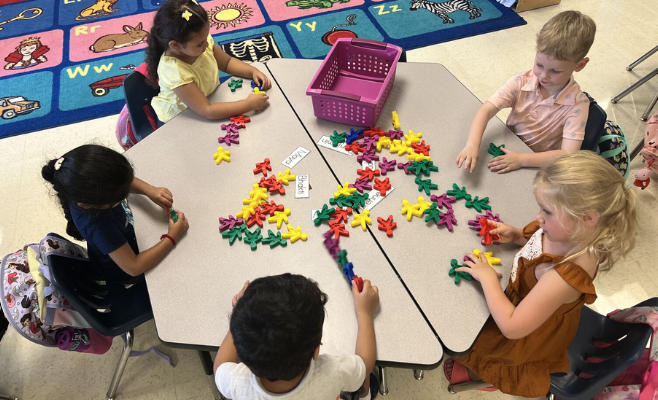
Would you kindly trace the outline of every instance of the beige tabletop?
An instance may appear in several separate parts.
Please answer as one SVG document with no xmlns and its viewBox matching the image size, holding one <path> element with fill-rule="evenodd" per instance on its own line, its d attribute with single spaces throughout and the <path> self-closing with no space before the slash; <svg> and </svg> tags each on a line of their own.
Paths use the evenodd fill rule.
<svg viewBox="0 0 658 400">
<path fill-rule="evenodd" d="M 401 169 L 386 174 L 395 190 L 371 210 L 372 224 L 370 232 L 428 319 L 446 348 L 454 352 L 462 352 L 469 349 L 490 314 L 478 282 L 462 282 L 458 287 L 448 275 L 450 260 L 454 258 L 461 262 L 464 254 L 476 248 L 492 252 L 504 262 L 496 269 L 505 275 L 501 282 L 506 285 L 513 257 L 518 249 L 515 245 L 481 246 L 479 237 L 466 223 L 480 213 L 466 207 L 463 199 L 453 205 L 457 224 L 452 232 L 414 217 L 410 223 L 401 213 L 403 198 L 415 203 L 420 195 L 429 201 L 429 196 L 419 192 L 413 175 L 405 175 Z M 431 146 L 430 157 L 439 170 L 428 177 L 439 186 L 432 194 L 442 194 L 456 183 L 474 196 L 489 197 L 492 208 L 507 223 L 521 227 L 534 219 L 537 209 L 532 192 L 532 179 L 537 171 L 528 169 L 500 175 L 489 171 L 485 165 L 491 157 L 487 152 L 490 141 L 521 153 L 530 151 L 497 117 L 488 124 L 476 169 L 472 174 L 456 168 L 455 159 L 465 143 L 473 116 L 482 103 L 447 70 L 441 64 L 421 63 L 399 63 L 393 88 L 376 125 L 385 130 L 391 129 L 391 111 L 397 110 L 403 131 L 421 132 L 426 143 Z M 274 59 L 268 62 L 267 66 L 315 143 L 335 131 L 349 131 L 349 126 L 315 118 L 311 100 L 304 92 L 322 62 L 315 60 Z M 319 147 L 330 167 L 342 182 L 354 182 L 359 166 L 354 155 L 348 156 L 324 147 Z M 391 239 L 377 229 L 376 218 L 392 215 L 398 226 Z M 397 156 L 384 149 L 378 156 L 406 162 L 406 158 Z"/>
<path fill-rule="evenodd" d="M 321 351 L 333 354 L 353 354 L 357 328 L 351 291 L 337 264 L 329 255 L 322 243 L 326 225 L 315 227 L 311 219 L 312 211 L 327 203 L 337 186 L 337 182 L 277 86 L 268 91 L 271 105 L 261 112 L 250 113 L 252 120 L 240 133 L 240 144 L 222 147 L 231 152 L 231 161 L 216 165 L 212 157 L 218 146 L 218 136 L 224 136 L 220 126 L 227 121 L 206 121 L 188 109 L 125 153 L 135 167 L 136 176 L 154 185 L 168 187 L 174 195 L 175 207 L 185 212 L 191 227 L 177 246 L 159 265 L 146 274 L 158 334 L 162 340 L 171 344 L 218 347 L 227 331 L 232 298 L 247 280 L 288 272 L 301 274 L 314 279 L 329 297 Z M 443 350 L 437 338 L 369 233 L 353 229 L 350 239 L 341 241 L 357 275 L 371 279 L 380 289 L 381 305 L 375 314 L 375 324 L 379 363 L 415 367 L 434 367 L 442 360 Z M 270 198 L 291 210 L 290 223 L 308 234 L 308 239 L 272 249 L 261 243 L 255 252 L 238 240 L 232 245 L 220 236 L 218 219 L 241 211 L 242 201 L 262 175 L 255 176 L 251 170 L 266 157 L 271 160 L 272 174 L 286 170 L 281 162 L 301 145 L 311 153 L 292 169 L 292 174 L 310 174 L 310 199 L 294 199 L 292 184 L 284 195 L 272 194 Z M 167 229 L 167 215 L 142 196 L 130 196 L 137 238 L 141 250 L 153 246 Z M 225 83 L 211 96 L 211 101 L 225 101 L 247 97 L 251 81 L 245 80 L 243 87 L 232 94 Z M 263 236 L 269 228 L 276 232 L 276 225 L 264 222 Z M 255 65 L 267 73 L 264 64 Z M 284 225 L 280 232 L 288 232 Z"/>
</svg>

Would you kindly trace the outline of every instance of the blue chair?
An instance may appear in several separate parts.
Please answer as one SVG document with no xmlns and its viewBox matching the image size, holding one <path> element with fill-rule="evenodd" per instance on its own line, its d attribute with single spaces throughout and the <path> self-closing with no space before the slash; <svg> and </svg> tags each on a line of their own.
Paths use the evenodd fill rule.
<svg viewBox="0 0 658 400">
<path fill-rule="evenodd" d="M 600 138 L 603 136 L 605 129 L 605 123 L 607 119 L 607 114 L 590 95 L 585 92 L 583 93 L 589 98 L 590 102 L 588 118 L 585 128 L 585 136 L 581 146 L 581 150 L 597 151 Z"/>
<path fill-rule="evenodd" d="M 622 372 L 640 358 L 644 351 L 652 332 L 651 328 L 647 325 L 641 324 L 630 324 L 614 321 L 593 311 L 587 307 L 583 307 L 576 337 L 568 349 L 569 355 L 570 371 L 566 374 L 555 374 L 551 376 L 551 389 L 546 399 L 559 398 L 565 400 L 586 400 L 591 399 Z M 658 306 L 658 298 L 653 298 L 636 305 L 636 307 L 647 306 Z M 615 343 L 604 348 L 593 346 L 598 341 Z M 606 360 L 598 363 L 587 362 L 588 357 L 594 357 Z M 580 374 L 586 374 L 590 377 L 581 377 Z"/>
<path fill-rule="evenodd" d="M 160 91 L 159 88 L 154 88 L 147 84 L 145 76 L 139 72 L 135 71 L 124 78 L 123 87 L 132 128 L 135 139 L 139 142 L 153 132 L 157 127 L 157 117 L 151 105 L 152 98 L 158 95 Z M 149 119 L 149 115 L 155 123 L 154 127 Z"/>
<path fill-rule="evenodd" d="M 50 255 L 47 260 L 53 284 L 58 291 L 62 294 L 96 331 L 105 336 L 114 336 L 126 334 L 125 344 L 109 388 L 107 393 L 106 400 L 113 400 L 120 380 L 133 347 L 134 339 L 134 328 L 153 318 L 152 310 L 145 281 L 139 282 L 128 288 L 121 284 L 106 284 L 104 279 L 88 260 L 78 260 L 56 255 Z"/>
</svg>

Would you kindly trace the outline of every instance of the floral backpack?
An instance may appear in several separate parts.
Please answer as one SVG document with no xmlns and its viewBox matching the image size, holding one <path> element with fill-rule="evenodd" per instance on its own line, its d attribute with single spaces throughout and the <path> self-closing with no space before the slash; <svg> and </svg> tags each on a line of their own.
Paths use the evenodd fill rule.
<svg viewBox="0 0 658 400">
<path fill-rule="evenodd" d="M 607 316 L 613 320 L 626 323 L 646 324 L 651 327 L 653 331 L 650 342 L 650 346 L 637 361 L 595 396 L 593 400 L 658 400 L 658 307 L 643 306 L 614 311 Z"/>
<path fill-rule="evenodd" d="M 627 179 L 630 171 L 629 165 L 630 161 L 626 136 L 622 128 L 618 125 L 610 120 L 606 120 L 604 127 L 604 133 L 599 140 L 598 146 L 596 152 L 602 156 L 605 159 Z"/>
</svg>

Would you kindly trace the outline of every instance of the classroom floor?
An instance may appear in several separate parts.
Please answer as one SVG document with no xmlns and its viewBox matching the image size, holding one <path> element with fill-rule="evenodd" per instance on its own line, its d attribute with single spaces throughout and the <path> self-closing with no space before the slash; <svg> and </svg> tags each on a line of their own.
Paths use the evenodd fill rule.
<svg viewBox="0 0 658 400">
<path fill-rule="evenodd" d="M 631 148 L 642 139 L 644 126 L 639 117 L 658 90 L 658 78 L 652 80 L 615 105 L 609 102 L 612 97 L 658 66 L 658 55 L 652 57 L 630 72 L 625 71 L 626 66 L 656 45 L 658 12 L 651 2 L 640 0 L 562 0 L 561 4 L 522 13 L 527 25 L 502 31 L 409 51 L 408 62 L 434 62 L 443 64 L 481 100 L 485 100 L 513 74 L 531 68 L 534 57 L 535 34 L 550 17 L 564 10 L 576 9 L 588 14 L 596 21 L 598 30 L 588 66 L 576 76 L 577 82 L 598 101 L 612 119 L 625 128 Z M 64 233 L 65 221 L 57 202 L 51 197 L 40 175 L 40 169 L 45 162 L 81 144 L 98 143 L 120 150 L 114 136 L 116 115 L 0 140 L 0 209 L 2 213 L 0 224 L 0 256 L 16 251 L 25 244 L 37 241 L 50 231 Z M 103 356 L 64 352 L 30 343 L 10 328 L 0 344 L 0 394 L 16 396 L 22 399 L 99 399 L 104 398 L 123 343 L 117 338 L 110 352 Z M 152 353 L 129 361 L 118 390 L 120 399 L 152 399 L 191 400 L 212 399 L 210 387 L 195 351 L 165 348 L 158 340 L 152 320 L 137 329 L 136 350 L 156 345 L 174 356 L 178 364 L 173 368 Z M 629 306 L 658 294 L 658 275 L 652 256 L 657 256 L 655 233 L 658 226 L 658 215 L 654 212 L 658 191 L 658 181 L 645 190 L 637 192 L 640 203 L 641 230 L 636 247 L 629 256 L 609 272 L 600 274 L 596 282 L 599 297 L 593 308 L 602 313 Z M 512 398 L 498 393 L 472 392 L 455 395 L 446 392 L 447 383 L 440 368 L 426 372 L 424 380 L 415 381 L 411 370 L 389 369 L 390 393 L 386 399 L 495 399 Z M 632 167 L 631 176 L 642 165 L 637 158 Z M 503 122 L 508 114 L 501 112 Z M 211 321 L 199 321 L 207 326 Z"/>
</svg>

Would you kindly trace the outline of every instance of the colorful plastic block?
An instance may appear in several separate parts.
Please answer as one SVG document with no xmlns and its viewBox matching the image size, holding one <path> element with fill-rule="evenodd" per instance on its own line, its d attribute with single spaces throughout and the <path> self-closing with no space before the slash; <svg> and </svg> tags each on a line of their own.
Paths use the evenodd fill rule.
<svg viewBox="0 0 658 400">
<path fill-rule="evenodd" d="M 378 139 L 374 137 L 365 137 L 362 142 L 362 144 L 365 148 L 366 150 L 370 151 L 374 151 L 377 147 Z M 386 136 L 381 136 L 384 137 Z"/>
<path fill-rule="evenodd" d="M 421 160 L 417 161 L 413 161 L 408 169 L 410 171 L 414 172 L 418 176 L 423 175 L 430 176 L 430 172 L 438 172 L 439 168 L 435 166 L 433 162 L 429 160 Z"/>
<path fill-rule="evenodd" d="M 354 200 L 350 197 L 352 196 L 346 196 L 341 194 L 341 195 L 336 198 L 330 199 L 330 204 L 341 208 L 346 207 L 354 208 Z"/>
<path fill-rule="evenodd" d="M 251 217 L 250 216 L 255 214 L 255 210 L 256 208 L 260 208 L 260 203 L 258 202 L 254 202 L 247 205 L 243 206 L 241 211 L 236 214 L 236 217 L 241 218 L 245 220 Z"/>
<path fill-rule="evenodd" d="M 351 288 L 352 282 L 353 277 L 354 279 L 353 264 L 350 262 L 347 263 L 342 265 L 341 264 L 341 268 L 344 275 L 345 275 L 350 286 Z"/>
<path fill-rule="evenodd" d="M 224 218 L 220 217 L 219 220 L 220 226 L 218 231 L 222 232 L 226 230 L 234 228 L 235 226 L 239 226 L 243 224 L 244 220 L 241 218 L 235 218 L 235 217 L 231 215 L 230 214 L 228 218 Z"/>
<path fill-rule="evenodd" d="M 365 167 L 367 168 L 365 170 L 361 169 L 357 169 L 357 174 L 358 174 L 360 178 L 358 179 L 366 179 L 367 181 L 371 181 L 373 180 L 375 176 L 380 176 L 380 170 L 378 169 L 373 170 L 369 167 Z"/>
<path fill-rule="evenodd" d="M 225 161 L 230 162 L 231 160 L 230 155 L 230 151 L 224 151 L 222 147 L 218 147 L 216 153 L 212 155 L 217 165 L 221 164 L 222 161 Z"/>
<path fill-rule="evenodd" d="M 227 133 L 226 135 L 222 137 L 222 136 L 218 137 L 218 143 L 223 143 L 229 146 L 232 144 L 239 144 L 239 134 L 235 133 Z"/>
<path fill-rule="evenodd" d="M 359 193 L 363 193 L 365 189 L 366 190 L 372 190 L 372 185 L 369 184 L 367 179 L 357 179 L 354 184 L 350 184 L 349 186 L 356 189 Z"/>
<path fill-rule="evenodd" d="M 366 225 L 370 225 L 371 223 L 371 219 L 369 216 L 369 210 L 365 209 L 362 214 L 359 214 L 355 213 L 354 215 L 354 219 L 351 223 L 351 226 L 354 227 L 360 225 L 361 225 L 363 232 L 367 229 Z"/>
<path fill-rule="evenodd" d="M 262 173 L 265 177 L 268 175 L 267 171 L 272 171 L 272 169 L 269 158 L 265 158 L 263 162 L 256 163 L 256 167 L 253 171 L 254 176 L 255 175 L 259 173 Z"/>
<path fill-rule="evenodd" d="M 384 157 L 383 156 L 382 161 L 380 161 L 378 165 L 381 173 L 381 175 L 385 175 L 389 171 L 394 171 L 398 163 L 394 160 L 388 160 Z"/>
<path fill-rule="evenodd" d="M 419 177 L 415 177 L 415 182 L 418 186 L 418 191 L 424 191 L 429 197 L 430 193 L 430 190 L 434 190 L 438 189 L 438 185 L 433 183 L 432 183 L 431 179 L 428 179 L 424 180 Z"/>
<path fill-rule="evenodd" d="M 291 225 L 289 224 L 287 225 L 288 231 L 289 232 L 282 234 L 282 238 L 290 240 L 291 243 L 293 243 L 300 239 L 303 241 L 307 240 L 308 236 L 307 234 L 302 232 L 300 226 L 297 226 L 296 229 Z"/>
<path fill-rule="evenodd" d="M 229 124 L 222 124 L 220 128 L 228 133 L 236 134 L 239 134 L 238 130 L 242 128 L 242 126 L 234 123 L 232 122 L 227 123 Z"/>
<path fill-rule="evenodd" d="M 377 141 L 376 147 L 377 151 L 381 151 L 383 147 L 384 148 L 389 148 L 392 143 L 391 139 L 389 137 L 385 136 L 381 136 Z"/>
<path fill-rule="evenodd" d="M 390 130 L 387 132 L 387 136 L 393 141 L 394 140 L 400 140 L 403 138 L 404 134 L 404 132 L 399 130 Z"/>
<path fill-rule="evenodd" d="M 474 208 L 477 212 L 481 212 L 483 208 L 490 211 L 491 207 L 488 203 L 489 199 L 486 197 L 481 199 L 476 196 L 472 200 L 468 199 L 467 200 L 465 204 L 466 207 L 470 208 Z"/>
<path fill-rule="evenodd" d="M 347 134 L 345 140 L 346 144 L 351 144 L 363 136 L 363 130 L 360 129 L 356 130 L 352 127 L 349 134 Z"/>
<path fill-rule="evenodd" d="M 453 209 L 447 209 L 447 211 L 439 215 L 440 217 L 439 221 L 437 221 L 436 226 L 445 225 L 447 229 L 451 232 L 453 231 L 453 224 L 457 224 L 457 221 L 455 217 L 454 218 L 454 213 Z"/>
<path fill-rule="evenodd" d="M 269 223 L 276 223 L 277 227 L 277 229 L 281 229 L 283 222 L 288 223 L 288 217 L 291 213 L 290 209 L 287 208 L 283 211 L 275 211 L 273 216 L 269 217 L 268 220 Z"/>
<path fill-rule="evenodd" d="M 438 223 L 441 218 L 441 211 L 438 207 L 437 203 L 432 203 L 432 206 L 422 212 L 428 216 L 425 218 L 425 222 L 429 222 Z"/>
<path fill-rule="evenodd" d="M 430 196 L 431 201 L 437 203 L 438 208 L 443 208 L 452 209 L 452 203 L 456 202 L 456 198 L 454 197 L 450 197 L 445 193 L 438 196 L 434 195 Z"/>
<path fill-rule="evenodd" d="M 412 148 L 407 146 L 405 142 L 400 140 L 393 140 L 390 145 L 389 150 L 392 154 L 397 153 L 398 156 L 402 156 L 404 154 L 408 154 L 412 153 Z"/>
<path fill-rule="evenodd" d="M 335 213 L 336 210 L 334 208 L 330 208 L 325 204 L 324 204 L 321 210 L 319 210 L 315 219 L 314 218 L 314 223 L 317 227 L 319 225 L 324 221 L 330 221 L 332 217 L 330 216 Z"/>
<path fill-rule="evenodd" d="M 493 265 L 501 265 L 502 261 L 500 258 L 497 258 L 493 256 L 493 252 L 489 251 L 485 252 L 483 252 L 478 249 L 473 249 L 473 254 L 481 260 L 483 255 L 485 259 L 489 266 L 493 267 Z"/>
<path fill-rule="evenodd" d="M 335 129 L 333 133 L 330 137 L 331 142 L 333 147 L 337 147 L 338 145 L 339 144 L 345 142 L 347 134 L 345 132 L 341 133 L 338 133 Z"/>
<path fill-rule="evenodd" d="M 363 155 L 358 155 L 357 158 L 357 162 L 360 163 L 364 162 L 371 163 L 374 161 L 379 161 L 380 157 L 373 151 L 367 151 L 362 154 Z"/>
<path fill-rule="evenodd" d="M 421 218 L 424 210 L 420 210 L 420 207 L 416 204 L 411 204 L 408 200 L 404 199 L 402 202 L 402 205 L 401 214 L 404 215 L 406 214 L 406 217 L 408 221 L 412 221 L 411 220 L 413 216 Z"/>
<path fill-rule="evenodd" d="M 398 114 L 396 111 L 392 111 L 392 125 L 394 129 L 399 130 L 400 128 L 400 123 Z"/>
<path fill-rule="evenodd" d="M 350 214 L 351 216 L 353 211 L 351 207 L 348 207 L 344 209 L 343 208 L 339 208 L 335 209 L 335 213 L 333 215 L 333 221 L 339 222 L 343 222 L 347 223 L 348 221 L 348 217 Z"/>
<path fill-rule="evenodd" d="M 393 231 L 397 226 L 396 222 L 393 221 L 393 215 L 388 215 L 390 216 L 386 219 L 381 218 L 383 217 L 379 217 L 377 218 L 378 224 L 378 229 L 385 232 L 389 238 L 393 236 Z"/>
<path fill-rule="evenodd" d="M 173 222 L 176 223 L 178 220 L 178 215 L 174 208 L 173 209 L 173 205 L 172 207 L 170 207 L 168 211 Z"/>
<path fill-rule="evenodd" d="M 261 90 L 262 90 L 262 85 L 260 85 L 255 81 L 251 81 L 251 87 L 252 89 L 257 87 L 258 88 Z"/>
<path fill-rule="evenodd" d="M 357 189 L 350 186 L 349 182 L 346 182 L 343 186 L 339 185 L 338 184 L 338 189 L 334 194 L 334 198 L 338 198 L 341 195 L 348 196 L 355 192 Z"/>
<path fill-rule="evenodd" d="M 281 205 L 277 205 L 274 201 L 270 201 L 270 203 L 265 203 L 261 205 L 262 210 L 263 209 L 264 213 L 268 214 L 272 217 L 276 211 L 284 211 L 284 205 L 280 204 Z"/>
<path fill-rule="evenodd" d="M 427 161 L 431 160 L 431 157 L 429 156 L 425 156 L 425 155 L 413 152 L 410 152 L 408 156 L 407 154 L 407 158 L 408 160 L 417 161 L 421 161 L 425 160 Z"/>
<path fill-rule="evenodd" d="M 494 157 L 496 157 L 501 156 L 505 154 L 502 148 L 505 147 L 505 144 L 499 145 L 501 146 L 497 146 L 493 143 L 490 143 L 489 146 L 488 153 Z"/>
<path fill-rule="evenodd" d="M 369 198 L 369 194 L 367 193 L 353 193 L 353 194 L 348 197 L 348 198 L 351 202 L 351 206 L 354 210 L 354 208 L 365 207 L 365 201 Z"/>
<path fill-rule="evenodd" d="M 265 220 L 266 216 L 266 215 L 265 211 L 261 208 L 256 208 L 253 213 L 249 218 L 246 223 L 248 227 L 250 227 L 255 224 L 262 228 L 263 226 L 263 221 Z"/>
<path fill-rule="evenodd" d="M 246 226 L 244 225 L 240 225 L 234 227 L 229 230 L 222 232 L 221 234 L 223 238 L 228 238 L 229 240 L 229 244 L 231 245 L 235 242 L 236 238 L 238 240 L 242 240 L 242 233 L 246 230 Z"/>
<path fill-rule="evenodd" d="M 362 292 L 364 284 L 362 278 L 356 275 L 354 275 L 353 279 L 354 285 L 355 283 L 359 292 Z"/>
<path fill-rule="evenodd" d="M 339 222 L 335 220 L 331 221 L 329 221 L 330 231 L 334 234 L 336 239 L 340 236 L 349 236 L 349 231 L 345 229 L 345 224 Z"/>
<path fill-rule="evenodd" d="M 286 247 L 287 245 L 287 240 L 282 238 L 282 233 L 278 231 L 275 235 L 273 231 L 268 229 L 268 237 L 263 238 L 262 241 L 263 244 L 269 244 L 270 248 L 273 248 L 279 245 L 282 247 Z"/>
<path fill-rule="evenodd" d="M 387 191 L 392 188 L 389 182 L 389 178 L 385 178 L 385 179 L 380 181 L 379 179 L 375 178 L 374 188 L 379 191 L 381 196 L 386 196 Z"/>
<path fill-rule="evenodd" d="M 431 145 L 425 145 L 425 141 L 423 139 L 421 143 L 415 143 L 411 145 L 412 148 L 414 152 L 428 156 L 429 156 L 430 146 Z"/>
<path fill-rule="evenodd" d="M 483 245 L 491 245 L 495 240 L 499 240 L 499 235 L 492 235 L 490 232 L 495 229 L 496 229 L 495 225 L 491 224 L 490 225 L 487 221 L 484 217 L 479 220 L 481 228 L 480 231 L 480 235 L 483 239 Z"/>
<path fill-rule="evenodd" d="M 350 151 L 354 154 L 357 155 L 361 152 L 365 151 L 366 148 L 361 145 L 362 144 L 354 140 L 354 142 L 345 146 L 345 150 Z"/>
<path fill-rule="evenodd" d="M 376 137 L 384 136 L 385 134 L 385 132 L 378 127 L 376 128 L 375 128 L 372 127 L 366 130 L 365 129 L 364 135 L 366 136 L 373 137 L 378 136 Z"/>
<path fill-rule="evenodd" d="M 463 265 L 459 265 L 457 260 L 452 258 L 451 263 L 451 267 L 449 271 L 449 276 L 454 278 L 455 285 L 459 284 L 462 278 L 466 280 L 470 282 L 473 278 L 469 273 L 465 272 L 460 272 L 456 271 L 457 268 L 462 267 L 463 267 Z"/>
<path fill-rule="evenodd" d="M 337 256 L 337 261 L 340 266 L 347 264 L 349 262 L 347 258 L 347 250 L 343 250 L 345 249 L 338 251 Z"/>
<path fill-rule="evenodd" d="M 262 94 L 267 93 L 263 90 L 262 90 L 258 87 L 254 87 L 253 90 L 254 93 L 257 94 L 264 93 Z"/>
<path fill-rule="evenodd" d="M 410 146 L 415 143 L 419 143 L 420 142 L 422 137 L 422 133 L 415 133 L 411 130 L 410 129 L 408 135 L 404 135 L 405 141 L 406 146 Z"/>
<path fill-rule="evenodd" d="M 260 228 L 256 228 L 253 232 L 248 230 L 244 230 L 244 235 L 243 242 L 246 244 L 250 245 L 251 250 L 256 250 L 257 248 L 258 243 L 260 243 L 263 237 L 261 234 L 261 230 Z"/>
<path fill-rule="evenodd" d="M 466 192 L 466 188 L 464 186 L 460 189 L 458 185 L 455 183 L 453 183 L 453 189 L 446 192 L 447 195 L 455 197 L 456 199 L 460 199 L 471 200 L 471 195 Z"/>
<path fill-rule="evenodd" d="M 243 84 L 243 79 L 239 78 L 237 79 L 231 78 L 229 82 L 228 83 L 228 87 L 230 88 L 231 92 L 235 92 L 237 88 L 241 88 Z"/>
<path fill-rule="evenodd" d="M 242 126 L 242 128 L 246 128 L 246 123 L 252 122 L 250 118 L 242 115 L 238 116 L 230 117 L 230 121 L 235 124 L 238 125 Z"/>
<path fill-rule="evenodd" d="M 290 172 L 290 169 L 286 169 L 286 170 L 283 174 L 279 171 L 277 180 L 281 183 L 285 185 L 288 185 L 290 181 L 294 181 L 296 179 L 296 175 L 292 175 Z"/>
<path fill-rule="evenodd" d="M 327 249 L 332 258 L 337 259 L 337 255 L 340 250 L 341 250 L 339 244 L 339 239 L 334 239 L 333 236 L 333 232 L 329 231 L 328 231 L 323 234 L 324 239 L 323 243 Z"/>
<path fill-rule="evenodd" d="M 242 200 L 244 204 L 249 204 L 253 202 L 257 202 L 261 203 L 263 201 L 268 199 L 267 188 L 260 187 L 258 183 L 253 184 L 253 189 L 249 193 L 249 198 Z"/>
<path fill-rule="evenodd" d="M 259 183 L 260 187 L 266 187 L 269 192 L 273 193 L 275 192 L 281 194 L 285 194 L 285 189 L 281 183 L 277 179 L 275 175 L 273 175 L 268 178 L 262 177 Z"/>
<path fill-rule="evenodd" d="M 405 172 L 405 174 L 409 175 L 413 173 L 413 172 L 409 170 L 409 168 L 412 164 L 412 161 L 408 161 L 407 163 L 398 163 L 397 165 L 398 169 L 403 169 Z"/>
</svg>

